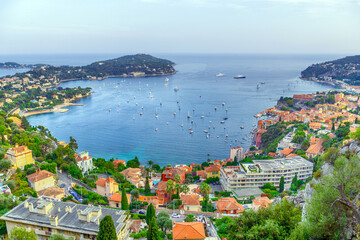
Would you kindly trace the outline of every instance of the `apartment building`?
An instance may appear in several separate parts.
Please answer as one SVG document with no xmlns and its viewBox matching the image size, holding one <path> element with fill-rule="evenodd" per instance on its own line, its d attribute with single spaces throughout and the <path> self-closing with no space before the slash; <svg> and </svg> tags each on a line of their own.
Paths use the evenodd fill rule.
<svg viewBox="0 0 360 240">
<path fill-rule="evenodd" d="M 27 148 L 29 147 L 25 146 L 21 146 L 19 147 L 17 143 L 16 146 L 13 148 L 9 148 L 6 153 L 7 155 L 7 159 L 11 161 L 14 169 L 19 168 L 23 169 L 25 165 L 30 164 L 34 164 L 35 162 L 32 156 L 32 151 Z"/>
<path fill-rule="evenodd" d="M 238 165 L 240 166 L 230 166 L 220 169 L 220 181 L 225 191 L 231 191 L 236 189 L 254 187 L 260 187 L 267 183 L 273 183 L 277 188 L 279 185 L 280 179 L 283 175 L 285 182 L 285 190 L 290 187 L 293 177 L 297 174 L 299 180 L 306 180 L 307 178 L 312 176 L 313 166 L 314 164 L 299 156 L 295 156 L 293 157 L 264 160 L 253 160 L 253 163 Z"/>
<path fill-rule="evenodd" d="M 0 219 L 6 221 L 6 227 L 8 232 L 11 232 L 14 227 L 22 227 L 33 230 L 39 239 L 42 240 L 48 239 L 51 235 L 56 233 L 61 234 L 67 237 L 74 237 L 75 240 L 95 240 L 99 230 L 99 225 L 101 221 L 106 215 L 110 215 L 114 221 L 117 237 L 119 239 L 126 239 L 129 233 L 129 226 L 131 222 L 126 220 L 128 219 L 125 211 L 121 210 L 84 205 L 58 201 L 53 201 L 43 198 L 30 198 L 5 214 Z"/>
<path fill-rule="evenodd" d="M 88 155 L 90 154 L 86 151 L 84 151 L 79 154 L 75 153 L 75 155 L 78 167 L 82 170 L 82 174 L 84 175 L 88 173 L 90 171 L 94 169 L 93 160 L 93 158 Z"/>
</svg>

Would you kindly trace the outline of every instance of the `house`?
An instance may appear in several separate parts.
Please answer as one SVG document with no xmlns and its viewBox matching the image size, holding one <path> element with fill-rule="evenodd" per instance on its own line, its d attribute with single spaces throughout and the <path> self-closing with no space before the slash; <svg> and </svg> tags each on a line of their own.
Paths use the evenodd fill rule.
<svg viewBox="0 0 360 240">
<path fill-rule="evenodd" d="M 290 155 L 292 151 L 293 153 L 293 149 L 289 148 L 285 148 L 281 151 L 280 155 L 281 157 L 285 157 L 289 155 L 289 153 Z"/>
<path fill-rule="evenodd" d="M 173 239 L 176 240 L 187 240 L 191 239 L 196 240 L 204 240 L 206 237 L 203 223 L 201 222 L 186 222 L 182 223 L 178 222 L 174 222 L 173 229 Z"/>
<path fill-rule="evenodd" d="M 199 178 L 201 179 L 206 179 L 207 175 L 205 171 L 203 170 L 199 170 L 201 171 L 196 171 L 196 175 L 201 177 Z"/>
<path fill-rule="evenodd" d="M 268 207 L 271 202 L 272 204 L 271 200 L 267 197 L 259 197 L 253 200 L 252 201 L 252 206 L 253 210 L 259 210 L 261 208 L 266 208 Z"/>
<path fill-rule="evenodd" d="M 108 196 L 109 206 L 112 207 L 117 208 L 121 207 L 121 203 L 122 195 L 121 193 L 113 193 L 109 198 Z M 131 196 L 130 194 L 126 194 L 128 201 L 129 204 L 131 201 Z"/>
<path fill-rule="evenodd" d="M 75 153 L 75 157 L 77 162 L 78 167 L 82 170 L 82 174 L 84 175 L 88 173 L 88 172 L 93 170 L 94 168 L 93 161 L 92 157 L 89 157 L 89 153 L 86 151 L 84 151 L 79 154 Z"/>
<path fill-rule="evenodd" d="M 237 161 L 238 161 L 242 160 L 243 156 L 243 148 L 239 146 L 234 146 L 236 147 L 232 147 L 230 150 L 230 154 L 229 158 L 233 160 L 235 159 L 236 156 Z"/>
<path fill-rule="evenodd" d="M 178 175 L 179 175 L 181 179 L 181 183 L 184 183 L 185 181 L 185 174 L 187 170 L 182 167 L 166 167 L 164 171 L 162 173 L 162 181 L 166 182 L 171 179 L 172 180 L 174 181 L 175 176 Z"/>
<path fill-rule="evenodd" d="M 115 182 L 115 181 L 113 178 L 109 177 L 107 179 L 103 178 L 99 178 L 96 182 L 96 190 L 98 194 L 105 196 L 110 196 L 114 193 L 118 191 L 119 191 L 119 184 Z"/>
<path fill-rule="evenodd" d="M 45 196 L 53 198 L 56 198 L 60 200 L 64 198 L 65 196 L 65 189 L 59 187 L 55 185 L 54 186 L 47 188 L 37 192 L 37 195 L 40 196 Z"/>
<path fill-rule="evenodd" d="M 241 214 L 244 210 L 243 206 L 237 202 L 235 198 L 223 198 L 216 201 L 217 208 L 217 212 L 225 214 Z"/>
<path fill-rule="evenodd" d="M 126 166 L 126 161 L 125 160 L 121 160 L 117 159 L 113 161 L 113 162 L 115 166 L 115 168 L 118 168 L 120 163 L 122 165 L 125 166 Z"/>
<path fill-rule="evenodd" d="M 156 191 L 156 196 L 158 197 L 159 205 L 164 205 L 168 203 L 169 203 L 170 198 L 170 194 L 166 192 L 166 186 L 167 182 L 162 181 L 158 183 L 158 187 Z"/>
<path fill-rule="evenodd" d="M 126 180 L 127 180 L 138 188 L 144 188 L 145 186 L 146 178 L 142 176 L 142 172 L 140 168 L 128 168 L 120 172 L 123 174 Z M 153 182 L 150 178 L 149 181 L 150 188 L 154 187 L 152 182 Z"/>
<path fill-rule="evenodd" d="M 143 220 L 139 220 L 133 219 L 131 220 L 130 231 L 132 233 L 138 233 L 140 230 L 141 225 L 142 221 Z"/>
<path fill-rule="evenodd" d="M 199 199 L 199 195 L 189 194 L 185 195 L 182 195 L 181 198 L 182 203 L 182 207 L 185 211 L 189 211 L 200 212 L 201 210 L 200 202 Z"/>
<path fill-rule="evenodd" d="M 32 156 L 32 151 L 27 148 L 29 147 L 25 146 L 21 146 L 19 147 L 17 143 L 14 148 L 9 148 L 6 153 L 7 155 L 7 159 L 11 161 L 12 163 L 13 168 L 16 169 L 18 168 L 23 169 L 25 165 L 32 164 L 36 163 L 35 162 Z"/>
<path fill-rule="evenodd" d="M 220 172 L 221 166 L 219 165 L 209 165 L 211 166 L 207 167 L 204 168 L 207 176 L 207 178 L 214 177 L 220 177 Z"/>
<path fill-rule="evenodd" d="M 36 171 L 36 172 L 32 174 L 27 176 L 28 181 L 31 187 L 37 192 L 41 191 L 47 188 L 53 187 L 55 184 L 55 174 L 45 170 L 40 170 L 42 171 Z"/>
<path fill-rule="evenodd" d="M 313 135 L 310 139 L 310 145 L 308 149 L 306 151 L 306 156 L 309 158 L 313 158 L 317 156 L 322 155 L 324 152 L 324 146 L 323 148 L 324 139 L 318 138 L 317 138 L 314 136 Z"/>
<path fill-rule="evenodd" d="M 129 216 L 126 213 L 126 211 L 108 208 L 78 204 L 70 202 L 54 201 L 43 198 L 28 198 L 27 200 L 21 203 L 10 211 L 2 215 L 0 219 L 5 221 L 7 230 L 10 233 L 15 227 L 22 227 L 34 231 L 37 239 L 48 239 L 51 234 L 60 234 L 64 235 L 66 239 L 72 236 L 74 239 L 91 240 L 96 239 L 99 231 L 99 225 L 101 221 L 105 216 L 109 215 L 112 217 L 116 231 L 117 239 L 125 239 L 129 232 L 130 221 L 128 221 Z"/>
<path fill-rule="evenodd" d="M 151 204 L 153 204 L 154 208 L 157 208 L 159 205 L 159 201 L 157 196 L 139 196 L 138 202 L 139 201 L 148 202 L 149 206 Z"/>
<path fill-rule="evenodd" d="M 238 189 L 232 190 L 232 192 L 235 198 L 238 200 L 244 201 L 245 200 L 250 200 L 252 196 L 253 197 L 260 197 L 263 193 L 263 192 L 260 188 L 256 187 L 252 187 L 254 188 L 248 188 Z"/>
</svg>

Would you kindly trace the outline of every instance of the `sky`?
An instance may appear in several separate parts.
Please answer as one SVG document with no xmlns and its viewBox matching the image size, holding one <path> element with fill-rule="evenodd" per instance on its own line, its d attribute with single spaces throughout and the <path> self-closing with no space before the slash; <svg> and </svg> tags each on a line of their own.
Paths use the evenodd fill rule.
<svg viewBox="0 0 360 240">
<path fill-rule="evenodd" d="M 246 54 L 250 53 L 263 54 L 342 54 L 351 55 L 360 54 L 360 0 L 0 0 L 0 54 L 73 54 L 114 53 L 175 53 Z"/>
</svg>

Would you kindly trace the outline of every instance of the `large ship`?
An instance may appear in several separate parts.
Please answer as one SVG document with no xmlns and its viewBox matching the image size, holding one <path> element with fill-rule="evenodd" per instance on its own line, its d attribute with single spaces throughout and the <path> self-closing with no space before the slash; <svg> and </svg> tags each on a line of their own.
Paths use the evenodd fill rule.
<svg viewBox="0 0 360 240">
<path fill-rule="evenodd" d="M 247 78 L 243 75 L 238 75 L 234 77 L 234 79 L 238 79 Z"/>
</svg>

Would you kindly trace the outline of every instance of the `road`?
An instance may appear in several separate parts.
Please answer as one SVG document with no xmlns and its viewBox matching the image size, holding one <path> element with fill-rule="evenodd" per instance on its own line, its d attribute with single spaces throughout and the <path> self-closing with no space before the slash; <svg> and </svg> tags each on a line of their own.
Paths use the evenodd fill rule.
<svg viewBox="0 0 360 240">
<path fill-rule="evenodd" d="M 65 193 L 66 195 L 70 195 L 69 190 L 71 187 L 72 180 L 69 178 L 68 177 L 67 173 L 65 172 L 60 173 L 60 171 L 58 171 L 57 175 L 58 179 L 58 183 L 56 183 L 60 186 L 61 184 L 65 184 Z"/>
</svg>

